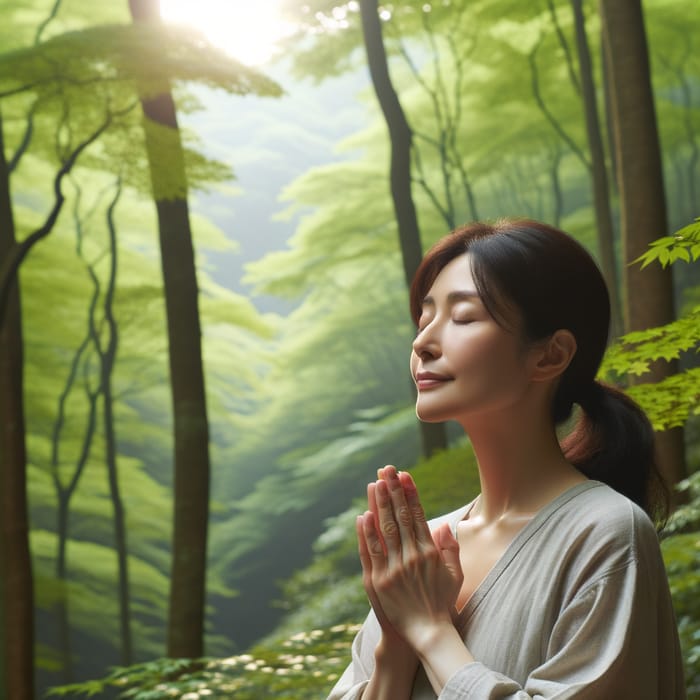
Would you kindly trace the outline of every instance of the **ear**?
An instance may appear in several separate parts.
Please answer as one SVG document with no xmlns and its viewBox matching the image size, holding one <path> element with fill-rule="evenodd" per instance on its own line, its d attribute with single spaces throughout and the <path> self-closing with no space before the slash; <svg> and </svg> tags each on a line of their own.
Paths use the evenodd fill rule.
<svg viewBox="0 0 700 700">
<path fill-rule="evenodd" d="M 561 329 L 553 333 L 542 345 L 532 377 L 533 381 L 545 381 L 558 378 L 566 370 L 577 350 L 577 344 L 574 336 L 569 330 Z"/>
</svg>

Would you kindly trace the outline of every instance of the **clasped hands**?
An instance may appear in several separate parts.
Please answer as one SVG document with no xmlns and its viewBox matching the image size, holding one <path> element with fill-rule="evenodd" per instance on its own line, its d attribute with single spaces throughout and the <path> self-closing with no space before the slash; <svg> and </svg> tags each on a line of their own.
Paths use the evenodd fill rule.
<svg viewBox="0 0 700 700">
<path fill-rule="evenodd" d="M 453 625 L 456 614 L 455 604 L 463 581 L 463 575 L 459 555 L 459 546 L 448 525 L 443 525 L 431 535 L 413 478 L 406 472 L 398 473 L 392 465 L 378 471 L 379 480 L 368 485 L 368 510 L 357 519 L 358 548 L 363 571 L 363 583 L 370 602 L 381 626 L 384 638 L 397 643 L 405 643 L 418 653 L 446 625 Z"/>
</svg>

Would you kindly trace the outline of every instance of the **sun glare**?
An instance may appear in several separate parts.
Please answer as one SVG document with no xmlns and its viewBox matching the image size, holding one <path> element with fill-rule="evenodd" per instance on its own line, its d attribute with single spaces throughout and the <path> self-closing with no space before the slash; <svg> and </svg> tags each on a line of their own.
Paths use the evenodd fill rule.
<svg viewBox="0 0 700 700">
<path fill-rule="evenodd" d="M 214 44 L 241 62 L 251 66 L 262 65 L 274 55 L 276 42 L 291 32 L 291 26 L 282 20 L 279 13 L 279 0 L 161 0 L 161 14 L 164 20 L 193 27 L 201 32 Z"/>
</svg>

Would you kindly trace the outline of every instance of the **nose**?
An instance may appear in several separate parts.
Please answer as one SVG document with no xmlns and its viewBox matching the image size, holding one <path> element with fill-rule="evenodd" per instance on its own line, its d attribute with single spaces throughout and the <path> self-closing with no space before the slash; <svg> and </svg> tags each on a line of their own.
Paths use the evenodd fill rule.
<svg viewBox="0 0 700 700">
<path fill-rule="evenodd" d="M 415 355 L 424 360 L 436 358 L 440 355 L 440 348 L 438 334 L 434 321 L 432 321 L 418 333 L 412 344 L 412 348 Z"/>
</svg>

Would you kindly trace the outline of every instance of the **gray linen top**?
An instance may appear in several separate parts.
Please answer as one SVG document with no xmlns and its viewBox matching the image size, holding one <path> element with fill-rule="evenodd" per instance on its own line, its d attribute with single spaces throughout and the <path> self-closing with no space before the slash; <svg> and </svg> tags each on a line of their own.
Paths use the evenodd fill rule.
<svg viewBox="0 0 700 700">
<path fill-rule="evenodd" d="M 572 487 L 546 506 L 520 531 L 462 609 L 458 625 L 466 645 L 476 661 L 457 670 L 440 693 L 439 700 L 513 700 L 567 698 L 606 700 L 683 700 L 685 696 L 682 660 L 668 585 L 655 528 L 645 513 L 633 503 L 599 481 L 587 481 Z M 374 650 L 382 632 L 372 611 L 352 645 L 352 661 L 331 692 L 327 700 L 356 700 L 361 697 L 374 668 Z M 435 700 L 436 696 L 420 666 L 414 682 L 411 700 Z M 447 521 L 454 529 L 467 513 L 471 504 L 430 522 L 432 529 Z"/>
</svg>

